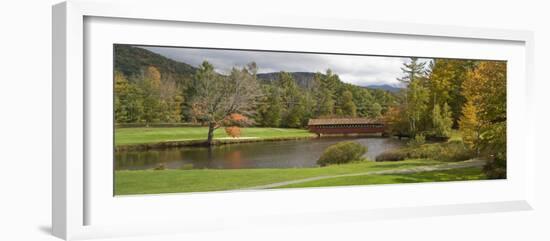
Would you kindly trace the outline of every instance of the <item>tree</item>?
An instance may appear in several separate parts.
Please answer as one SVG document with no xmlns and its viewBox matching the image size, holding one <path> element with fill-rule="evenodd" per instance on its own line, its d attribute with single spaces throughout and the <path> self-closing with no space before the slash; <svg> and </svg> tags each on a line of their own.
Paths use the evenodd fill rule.
<svg viewBox="0 0 550 241">
<path fill-rule="evenodd" d="M 245 116 L 237 113 L 233 113 L 229 115 L 224 119 L 225 131 L 227 135 L 233 138 L 237 138 L 241 136 L 241 131 L 240 126 L 242 126 L 250 124 L 250 123 L 249 119 Z"/>
<path fill-rule="evenodd" d="M 404 63 L 402 68 L 401 66 L 401 69 L 405 75 L 400 78 L 397 79 L 403 83 L 404 83 L 408 84 L 417 80 L 420 80 L 424 78 L 426 73 L 425 70 L 425 62 L 421 62 L 415 57 L 411 57 L 409 63 Z"/>
<path fill-rule="evenodd" d="M 130 121 L 128 106 L 128 100 L 130 89 L 130 85 L 126 77 L 123 73 L 116 71 L 114 81 L 115 81 L 114 92 L 114 105 L 115 123 L 125 123 Z"/>
<path fill-rule="evenodd" d="M 291 109 L 288 112 L 285 119 L 285 124 L 287 127 L 296 128 L 302 127 L 305 110 L 304 105 L 304 98 L 300 97 L 299 103 L 295 105 L 293 105 Z"/>
<path fill-rule="evenodd" d="M 476 65 L 477 61 L 471 60 L 449 59 L 435 59 L 430 62 L 429 70 L 430 68 L 429 81 L 426 86 L 430 89 L 430 106 L 435 107 L 436 104 L 442 105 L 446 102 L 449 106 L 452 113 L 453 121 L 453 126 L 458 126 L 458 120 L 461 115 L 461 109 L 466 100 L 462 92 L 462 83 L 468 78 L 468 74 Z"/>
<path fill-rule="evenodd" d="M 318 99 L 320 99 L 319 104 L 318 112 L 318 116 L 331 116 L 334 112 L 334 106 L 335 104 L 331 93 L 330 90 L 326 89 L 322 89 L 319 93 L 318 95 Z"/>
<path fill-rule="evenodd" d="M 372 89 L 368 91 L 370 92 L 372 97 L 371 104 L 378 103 L 381 107 L 381 114 L 383 114 L 392 106 L 396 105 L 400 101 L 399 98 L 404 96 L 399 96 L 403 93 L 399 93 L 395 94 L 388 91 L 386 91 L 378 89 Z"/>
<path fill-rule="evenodd" d="M 153 66 L 149 66 L 146 70 L 144 74 L 144 78 L 141 86 L 143 93 L 143 119 L 147 127 L 149 124 L 158 121 L 160 118 L 160 95 L 161 75 L 157 68 Z"/>
<path fill-rule="evenodd" d="M 468 101 L 462 108 L 462 115 L 459 121 L 459 126 L 462 133 L 462 138 L 465 144 L 468 146 L 478 154 L 479 154 L 479 143 L 481 132 L 481 128 L 482 126 L 478 117 L 478 113 L 479 111 L 476 105 L 472 101 Z"/>
<path fill-rule="evenodd" d="M 300 95 L 300 91 L 296 83 L 296 82 L 290 73 L 284 72 L 280 72 L 278 81 L 279 87 L 281 91 L 281 96 L 283 105 L 286 110 L 290 110 L 294 105 L 298 104 L 299 99 Z"/>
<path fill-rule="evenodd" d="M 316 113 L 317 116 L 329 116 L 333 115 L 335 106 L 335 102 L 334 97 L 335 99 L 336 80 L 331 70 L 329 68 L 324 75 L 320 73 L 315 73 L 314 80 L 317 86 L 315 97 L 317 101 L 318 105 Z"/>
<path fill-rule="evenodd" d="M 282 93 L 281 97 L 284 110 L 283 112 L 282 125 L 286 127 L 290 127 L 294 128 L 301 127 L 303 122 L 302 120 L 305 115 L 305 101 L 304 96 L 301 90 L 300 90 L 291 74 L 282 71 L 279 75 L 279 86 Z"/>
<path fill-rule="evenodd" d="M 382 115 L 382 107 L 378 102 L 374 102 L 369 108 L 368 112 L 368 116 L 372 118 L 376 118 Z"/>
<path fill-rule="evenodd" d="M 372 116 L 372 110 L 374 102 L 375 101 L 373 97 L 370 93 L 368 89 L 364 88 L 352 88 L 351 90 L 353 94 L 354 100 L 356 107 L 357 116 L 362 117 L 367 117 Z M 381 108 L 380 104 L 377 105 Z"/>
<path fill-rule="evenodd" d="M 251 114 L 254 110 L 257 100 L 261 94 L 255 75 L 254 65 L 249 65 L 242 69 L 233 68 L 229 76 L 221 76 L 214 71 L 214 66 L 205 60 L 199 67 L 193 80 L 193 94 L 191 100 L 194 115 L 200 119 L 208 123 L 208 134 L 206 144 L 211 145 L 212 143 L 214 131 L 221 126 L 223 120 L 231 113 Z"/>
<path fill-rule="evenodd" d="M 426 79 L 425 62 L 420 62 L 418 58 L 412 57 L 408 63 L 403 63 L 402 69 L 404 76 L 396 79 L 399 81 L 408 85 L 407 88 L 404 92 L 404 111 L 405 117 L 408 123 L 408 134 L 413 137 L 420 131 L 423 129 L 421 123 L 425 116 L 429 95 L 427 88 L 423 85 Z"/>
<path fill-rule="evenodd" d="M 506 63 L 499 61 L 480 61 L 473 70 L 468 73 L 468 78 L 464 81 L 462 86 L 465 98 L 468 102 L 463 109 L 463 116 L 473 115 L 468 112 L 475 112 L 477 120 L 477 126 L 464 126 L 463 131 L 473 132 L 477 131 L 478 136 L 477 141 L 471 144 L 479 155 L 486 157 L 489 161 L 484 168 L 486 175 L 491 178 L 506 178 L 506 84 Z M 467 110 L 470 105 L 474 106 L 475 110 Z"/>
<path fill-rule="evenodd" d="M 451 110 L 449 105 L 446 103 L 444 103 L 443 108 L 441 115 L 441 120 L 442 118 L 441 125 L 441 134 L 446 137 L 450 137 L 453 124 L 453 114 Z"/>
<path fill-rule="evenodd" d="M 343 102 L 342 111 L 345 116 L 352 117 L 356 117 L 357 115 L 357 108 L 354 102 L 353 101 L 353 95 L 351 91 L 344 91 L 343 94 L 342 99 L 343 97 Z"/>
<path fill-rule="evenodd" d="M 406 105 L 406 115 L 408 120 L 409 126 L 409 133 L 413 138 L 420 130 L 420 123 L 422 119 L 427 108 L 428 98 L 428 92 L 426 88 L 421 85 L 419 80 L 415 80 L 410 83 L 409 84 L 406 95 L 407 100 Z"/>
<path fill-rule="evenodd" d="M 388 133 L 400 136 L 405 134 L 408 133 L 409 126 L 408 121 L 405 114 L 404 106 L 393 106 L 395 107 L 390 107 L 383 117 L 384 122 L 387 124 L 387 130 L 386 130 Z"/>
<path fill-rule="evenodd" d="M 161 80 L 160 87 L 160 98 L 159 96 L 160 106 L 159 110 L 160 120 L 163 122 L 173 123 L 176 122 L 180 122 L 182 117 L 182 106 L 184 100 L 180 89 L 174 80 L 169 78 Z"/>
<path fill-rule="evenodd" d="M 169 110 L 168 116 L 169 114 L 168 120 L 171 122 L 180 122 L 182 117 L 182 108 L 183 102 L 184 100 L 182 96 L 178 94 L 175 94 L 170 100 L 168 108 Z"/>
<path fill-rule="evenodd" d="M 451 134 L 451 130 L 453 122 L 452 117 L 449 106 L 445 103 L 442 111 L 438 104 L 436 104 L 432 111 L 432 121 L 433 135 L 437 136 L 438 137 L 449 137 Z"/>
<path fill-rule="evenodd" d="M 279 127 L 281 125 L 282 115 L 282 106 L 280 94 L 280 91 L 278 87 L 270 87 L 266 94 L 267 98 L 265 102 L 259 109 L 259 113 L 261 116 L 261 122 L 263 126 L 275 127 Z"/>
<path fill-rule="evenodd" d="M 239 127 L 235 126 L 227 126 L 229 127 L 225 127 L 225 131 L 227 135 L 233 138 L 239 138 L 241 135 L 241 131 Z"/>
</svg>

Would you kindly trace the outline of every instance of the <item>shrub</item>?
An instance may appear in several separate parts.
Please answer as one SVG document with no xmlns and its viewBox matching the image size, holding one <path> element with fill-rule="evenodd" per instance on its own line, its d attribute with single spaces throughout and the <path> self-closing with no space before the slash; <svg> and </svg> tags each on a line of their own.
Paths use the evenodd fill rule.
<svg viewBox="0 0 550 241">
<path fill-rule="evenodd" d="M 239 127 L 235 126 L 230 126 L 232 127 L 225 127 L 225 131 L 227 135 L 233 138 L 237 138 L 241 136 L 241 132 Z"/>
<path fill-rule="evenodd" d="M 236 113 L 232 113 L 224 118 L 223 123 L 224 126 L 237 126 L 241 127 L 245 126 L 249 126 L 255 123 L 254 122 L 254 121 L 241 114 Z"/>
<path fill-rule="evenodd" d="M 470 159 L 474 157 L 474 152 L 470 149 L 460 140 L 450 141 L 451 142 L 419 145 L 405 147 L 401 149 L 388 151 L 380 154 L 376 157 L 376 161 L 398 161 L 408 159 L 424 159 L 428 158 L 441 161 L 461 161 Z"/>
<path fill-rule="evenodd" d="M 165 170 L 166 168 L 164 163 L 160 163 L 153 169 L 156 170 Z"/>
<path fill-rule="evenodd" d="M 506 160 L 498 158 L 493 158 L 487 162 L 483 168 L 484 173 L 486 174 L 487 178 L 492 179 L 504 179 L 507 177 L 506 166 Z"/>
<path fill-rule="evenodd" d="M 398 150 L 395 150 L 391 151 L 387 151 L 382 153 L 377 156 L 375 160 L 378 162 L 385 161 L 401 161 L 407 158 L 406 152 L 403 152 Z"/>
<path fill-rule="evenodd" d="M 473 151 L 469 148 L 461 141 L 453 141 L 449 142 L 440 144 L 435 153 L 431 154 L 431 158 L 438 160 L 445 161 L 462 161 L 470 159 L 475 156 Z"/>
<path fill-rule="evenodd" d="M 413 140 L 412 138 L 407 144 L 408 145 L 411 147 L 414 147 L 419 146 L 424 144 L 426 140 L 425 136 L 422 134 L 416 134 Z"/>
<path fill-rule="evenodd" d="M 353 161 L 360 160 L 367 151 L 367 147 L 355 142 L 341 142 L 336 144 L 332 145 L 325 149 L 325 150 L 317 162 L 319 165 L 324 166 L 332 164 L 339 164 L 348 163 Z"/>
</svg>

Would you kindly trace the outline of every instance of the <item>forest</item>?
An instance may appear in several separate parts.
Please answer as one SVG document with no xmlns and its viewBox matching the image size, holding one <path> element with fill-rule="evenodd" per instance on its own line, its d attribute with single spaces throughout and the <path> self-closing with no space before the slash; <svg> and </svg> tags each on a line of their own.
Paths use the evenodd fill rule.
<svg viewBox="0 0 550 241">
<path fill-rule="evenodd" d="M 492 171 L 505 172 L 506 160 L 506 62 L 456 59 L 427 59 L 411 58 L 401 66 L 403 75 L 398 79 L 402 87 L 398 92 L 393 92 L 348 84 L 341 81 L 338 75 L 329 69 L 322 73 L 312 73 L 310 78 L 297 80 L 297 74 L 289 72 L 279 72 L 266 79 L 258 71 L 259 67 L 252 61 L 244 67 L 235 67 L 227 74 L 217 73 L 213 65 L 206 61 L 197 67 L 173 61 L 143 49 L 115 44 L 114 103 L 114 116 L 117 125 L 138 125 L 147 126 L 163 123 L 183 123 L 210 127 L 206 142 L 212 141 L 214 130 L 224 125 L 231 114 L 239 114 L 247 118 L 245 125 L 263 127 L 304 128 L 310 118 L 363 117 L 384 120 L 388 127 L 388 134 L 408 138 L 413 142 L 422 143 L 426 140 L 450 137 L 453 130 L 459 130 L 466 145 L 479 156 L 487 157 L 490 161 L 487 167 Z"/>
<path fill-rule="evenodd" d="M 255 88 L 251 93 L 250 105 L 248 109 L 241 108 L 240 111 L 248 111 L 248 115 L 252 118 L 256 126 L 277 127 L 304 127 L 309 118 L 326 117 L 366 117 L 375 118 L 380 117 L 392 106 L 396 103 L 396 95 L 388 91 L 371 89 L 343 83 L 338 76 L 329 70 L 325 73 L 315 73 L 308 87 L 299 86 L 291 73 L 282 72 L 277 74 L 276 80 L 271 81 L 257 78 L 257 68 L 253 62 L 243 69 L 234 68 L 228 77 L 214 72 L 214 66 L 205 61 L 197 70 L 196 74 L 189 80 L 179 81 L 169 76 L 164 77 L 157 66 L 147 66 L 136 74 L 129 76 L 120 71 L 115 71 L 115 115 L 117 123 L 141 123 L 145 124 L 182 122 L 189 123 L 204 123 L 204 119 L 198 114 L 193 106 L 196 102 L 192 101 L 201 90 L 196 87 L 205 82 L 204 78 L 212 78 L 211 84 L 223 81 L 222 79 L 242 78 Z M 205 86 L 205 88 L 215 88 L 216 86 Z M 210 89 L 217 92 L 221 90 Z"/>
</svg>

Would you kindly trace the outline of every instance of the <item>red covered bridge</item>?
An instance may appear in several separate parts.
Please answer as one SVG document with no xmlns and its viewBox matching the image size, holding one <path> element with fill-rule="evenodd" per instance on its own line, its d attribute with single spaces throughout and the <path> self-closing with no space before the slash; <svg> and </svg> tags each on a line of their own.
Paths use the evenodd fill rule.
<svg viewBox="0 0 550 241">
<path fill-rule="evenodd" d="M 327 134 L 354 134 L 375 133 L 379 133 L 383 134 L 385 131 L 385 125 L 382 121 L 373 119 L 363 118 L 327 118 L 325 119 L 310 119 L 308 123 L 308 128 L 310 132 L 318 133 L 318 135 Z"/>
</svg>

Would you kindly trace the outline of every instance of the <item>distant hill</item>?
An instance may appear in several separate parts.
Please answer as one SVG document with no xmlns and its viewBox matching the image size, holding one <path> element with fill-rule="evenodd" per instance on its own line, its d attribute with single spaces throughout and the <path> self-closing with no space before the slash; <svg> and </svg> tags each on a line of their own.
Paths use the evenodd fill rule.
<svg viewBox="0 0 550 241">
<path fill-rule="evenodd" d="M 151 66 L 155 67 L 162 73 L 162 79 L 171 78 L 179 82 L 187 80 L 192 78 L 196 71 L 196 68 L 188 64 L 176 61 L 142 48 L 125 45 L 114 45 L 114 52 L 115 70 L 124 73 L 127 77 L 135 76 L 139 76 L 146 67 Z"/>
<path fill-rule="evenodd" d="M 141 75 L 143 70 L 150 66 L 156 67 L 161 73 L 163 79 L 174 79 L 178 84 L 183 84 L 187 81 L 191 80 L 197 70 L 197 68 L 185 63 L 174 60 L 148 50 L 142 48 L 125 45 L 114 45 L 114 51 L 115 71 L 119 71 L 129 77 L 137 76 Z M 313 80 L 316 73 L 310 72 L 289 72 L 300 87 L 309 88 L 313 86 Z M 270 83 L 279 79 L 279 72 L 272 72 L 270 73 L 262 73 L 256 74 L 259 80 Z M 376 89 L 388 91 L 393 93 L 398 92 L 400 88 L 389 85 L 370 85 L 365 88 Z"/>
<path fill-rule="evenodd" d="M 311 72 L 289 72 L 293 77 L 298 85 L 302 87 L 307 88 L 312 87 L 315 73 Z M 370 85 L 363 88 L 382 90 L 387 91 L 394 93 L 400 92 L 401 88 L 390 85 L 385 84 L 381 85 Z M 263 73 L 257 74 L 258 79 L 265 81 L 271 82 L 277 80 L 279 77 L 279 72 L 272 72 L 270 73 Z"/>
<path fill-rule="evenodd" d="M 372 89 L 376 89 L 385 90 L 394 93 L 399 92 L 402 88 L 397 87 L 385 84 L 381 85 L 369 85 L 365 87 L 367 88 Z"/>
<path fill-rule="evenodd" d="M 315 74 L 316 73 L 310 72 L 290 72 L 290 73 L 296 82 L 298 86 L 306 88 L 308 88 L 312 87 Z M 263 73 L 257 74 L 258 79 L 265 81 L 272 82 L 276 80 L 278 80 L 280 72 L 272 72 L 270 73 Z"/>
</svg>

